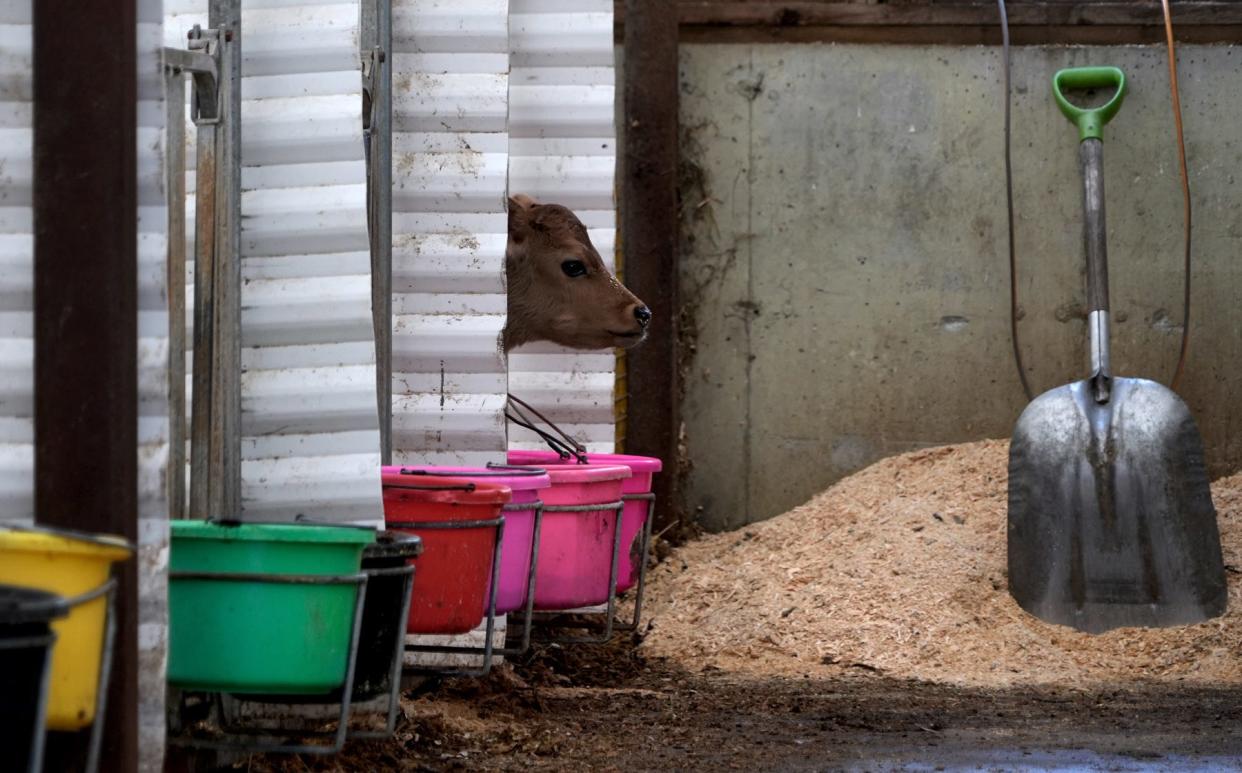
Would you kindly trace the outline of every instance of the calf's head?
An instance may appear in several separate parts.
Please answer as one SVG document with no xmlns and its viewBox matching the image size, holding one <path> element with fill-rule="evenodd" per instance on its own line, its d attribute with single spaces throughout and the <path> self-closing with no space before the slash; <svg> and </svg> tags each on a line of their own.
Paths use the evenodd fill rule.
<svg viewBox="0 0 1242 773">
<path fill-rule="evenodd" d="M 652 315 L 649 309 L 611 274 L 589 238 L 586 228 L 568 208 L 554 204 L 541 204 L 522 194 L 509 198 L 506 274 L 508 294 L 508 320 L 504 335 L 505 352 L 525 342 L 545 340 L 576 349 L 597 349 L 634 346 L 643 340 Z"/>
</svg>

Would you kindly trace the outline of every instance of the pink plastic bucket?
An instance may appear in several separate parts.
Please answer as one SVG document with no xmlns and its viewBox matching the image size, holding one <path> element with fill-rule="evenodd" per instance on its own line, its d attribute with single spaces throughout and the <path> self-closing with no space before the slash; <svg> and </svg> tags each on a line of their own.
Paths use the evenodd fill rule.
<svg viewBox="0 0 1242 773">
<path fill-rule="evenodd" d="M 383 485 L 407 483 L 429 475 L 438 475 L 506 486 L 512 491 L 512 501 L 504 510 L 505 523 L 501 541 L 501 558 L 496 601 L 496 614 L 504 614 L 525 608 L 529 588 L 531 552 L 534 534 L 535 504 L 540 500 L 540 491 L 552 486 L 550 476 L 541 470 L 525 470 L 504 468 L 474 468 L 473 467 L 407 466 L 382 467 Z"/>
<path fill-rule="evenodd" d="M 642 536 L 648 515 L 648 501 L 643 499 L 631 499 L 626 501 L 622 517 L 621 551 L 617 585 L 618 594 L 636 585 L 642 560 Z M 625 465 L 631 469 L 632 476 L 623 482 L 622 495 L 645 494 L 651 492 L 653 475 L 662 470 L 662 460 L 652 457 L 615 454 L 592 454 L 586 454 L 589 463 L 599 465 Z M 548 467 L 577 464 L 577 459 L 563 460 L 557 452 L 549 450 L 513 450 L 508 453 L 509 464 Z"/>
<path fill-rule="evenodd" d="M 546 469 L 553 485 L 541 493 L 545 508 L 542 523 L 534 602 L 536 609 L 553 610 L 572 609 L 606 602 L 612 593 L 609 585 L 614 545 L 619 514 L 615 508 L 569 512 L 549 510 L 558 506 L 605 505 L 621 501 L 622 483 L 631 476 L 630 468 L 618 465 L 558 465 Z"/>
</svg>

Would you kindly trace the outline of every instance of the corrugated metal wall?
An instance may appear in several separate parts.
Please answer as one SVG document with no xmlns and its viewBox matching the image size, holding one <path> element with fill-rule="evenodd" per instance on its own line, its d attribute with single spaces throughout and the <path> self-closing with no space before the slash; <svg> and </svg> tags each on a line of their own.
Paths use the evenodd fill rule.
<svg viewBox="0 0 1242 773">
<path fill-rule="evenodd" d="M 473 0 L 452 4 L 426 0 L 396 0 L 394 15 L 394 460 L 481 464 L 501 457 L 505 448 L 504 395 L 510 387 L 601 451 L 612 450 L 613 353 L 570 353 L 534 345 L 513 356 L 511 377 L 498 344 L 505 317 L 506 188 L 567 205 L 583 218 L 600 253 L 611 258 L 615 236 L 612 13 L 607 1 Z M 243 15 L 243 261 L 243 509 L 251 515 L 362 520 L 377 518 L 379 446 L 375 388 L 356 2 L 309 4 L 250 0 Z M 192 24 L 207 25 L 205 0 L 142 0 L 139 11 L 140 527 L 143 620 L 141 629 L 143 769 L 158 770 L 162 764 L 168 437 L 163 106 L 158 46 L 182 46 Z M 32 266 L 29 0 L 5 0 L 0 15 L 0 518 L 32 517 Z M 193 240 L 193 195 L 187 203 L 187 236 Z"/>
<path fill-rule="evenodd" d="M 31 0 L 1 0 L 0 5 L 0 519 L 29 521 L 33 519 L 33 226 L 32 199 L 32 51 Z"/>
<path fill-rule="evenodd" d="M 393 4 L 393 395 L 393 462 L 480 465 L 503 458 L 505 446 L 503 407 L 507 384 L 499 337 L 505 323 L 504 254 L 507 237 L 506 182 L 508 167 L 509 59 L 508 0 L 395 0 Z"/>
<path fill-rule="evenodd" d="M 380 518 L 379 443 L 362 116 L 361 78 L 358 45 L 360 11 L 358 1 L 314 4 L 272 0 L 247 0 L 242 17 L 242 508 L 249 518 L 290 518 L 299 513 L 322 520 L 375 521 Z M 207 26 L 205 0 L 171 0 L 165 31 L 166 44 L 184 47 L 185 33 L 196 23 Z M 187 231 L 192 234 L 193 198 Z"/>
<path fill-rule="evenodd" d="M 138 409 L 139 603 L 139 702 L 140 764 L 142 771 L 163 770 L 165 670 L 167 627 L 166 609 L 168 412 L 167 401 L 168 324 L 165 265 L 166 202 L 163 181 L 163 106 L 161 0 L 140 0 L 138 8 L 138 267 Z M 31 0 L 6 0 L 0 4 L 0 415 L 0 520 L 33 521 L 33 367 L 32 58 Z"/>
<path fill-rule="evenodd" d="M 512 59 L 510 86 L 510 191 L 572 208 L 588 228 L 594 246 L 612 267 L 616 231 L 614 188 L 616 148 L 613 24 L 613 6 L 610 0 L 512 0 L 510 23 Z M 612 352 L 573 352 L 548 344 L 531 344 L 515 350 L 509 357 L 509 388 L 596 452 L 612 452 L 615 438 L 613 403 L 615 356 Z M 541 447 L 539 440 L 526 430 L 514 429 L 509 436 L 511 447 Z"/>
</svg>

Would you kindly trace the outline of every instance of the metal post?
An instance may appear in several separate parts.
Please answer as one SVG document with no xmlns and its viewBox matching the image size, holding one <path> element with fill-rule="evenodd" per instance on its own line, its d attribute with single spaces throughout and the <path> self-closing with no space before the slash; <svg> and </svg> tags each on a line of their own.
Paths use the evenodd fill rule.
<svg viewBox="0 0 1242 773">
<path fill-rule="evenodd" d="M 191 472 L 189 514 L 196 518 L 210 518 L 212 513 L 210 484 L 213 469 L 210 438 L 212 434 L 212 371 L 214 340 L 214 319 L 216 243 L 217 133 L 221 130 L 220 122 L 198 126 L 196 158 L 195 275 L 194 285 L 193 370 L 191 405 Z M 191 35 L 191 45 L 206 40 L 207 46 L 220 45 L 196 30 Z M 227 105 L 220 104 L 221 113 L 227 113 Z"/>
<path fill-rule="evenodd" d="M 40 524 L 137 539 L 138 328 L 137 323 L 137 14 L 134 0 L 85 4 L 74 0 L 38 0 L 33 7 L 33 78 L 34 384 L 34 473 L 36 518 Z M 108 708 L 100 766 L 109 771 L 133 771 L 138 765 L 138 603 L 136 563 L 127 560 L 118 571 L 116 658 L 107 696 Z M 80 769 L 87 759 L 89 738 L 80 733 L 48 746 L 46 764 L 51 770 Z"/>
<path fill-rule="evenodd" d="M 216 184 L 217 226 L 215 272 L 214 335 L 212 386 L 213 439 L 212 446 L 213 476 L 208 513 L 210 517 L 236 517 L 240 512 L 241 374 L 241 219 L 240 202 L 241 180 L 241 0 L 209 0 L 209 25 L 221 33 L 219 91 L 225 121 L 217 133 Z"/>
<path fill-rule="evenodd" d="M 213 30 L 192 32 L 191 47 L 218 47 L 218 122 L 198 122 L 196 213 L 194 368 L 191 419 L 191 461 L 190 516 L 198 518 L 235 518 L 240 510 L 240 59 L 240 17 L 236 1 L 212 0 L 209 13 Z"/>
<path fill-rule="evenodd" d="M 186 200 L 185 169 L 185 76 L 179 69 L 166 67 L 166 149 L 167 239 L 167 286 L 169 321 L 168 398 L 169 402 L 169 436 L 168 483 L 169 517 L 173 519 L 185 518 L 186 496 L 185 455 L 186 408 L 185 396 L 186 318 L 185 291 L 186 237 L 185 206 Z"/>
<path fill-rule="evenodd" d="M 670 472 L 657 478 L 654 485 L 665 520 L 676 521 L 680 516 L 676 469 L 680 422 L 678 318 L 679 310 L 678 275 L 678 16 L 664 0 L 626 0 L 624 35 L 624 162 L 621 205 L 621 235 L 627 284 L 653 312 L 650 340 L 627 353 L 627 389 L 626 452 L 662 458 Z"/>
<path fill-rule="evenodd" d="M 377 396 L 381 441 L 381 465 L 391 464 L 392 382 L 392 309 L 391 100 L 391 0 L 363 0 L 360 42 L 363 63 L 364 115 L 364 140 L 366 144 L 368 193 L 367 200 L 372 272 L 372 306 L 376 353 Z"/>
<path fill-rule="evenodd" d="M 197 514 L 207 513 L 208 503 L 211 373 L 212 329 L 212 293 L 206 291 L 212 284 L 217 231 L 215 227 L 216 137 L 223 117 L 219 86 L 220 38 L 218 31 L 195 27 L 189 35 L 189 49 L 165 48 L 167 127 L 167 170 L 169 239 L 167 244 L 170 352 L 169 357 L 170 441 L 169 476 L 170 518 L 186 518 L 185 483 L 185 252 L 185 75 L 192 74 L 194 82 L 192 117 L 199 131 L 196 170 L 199 184 L 196 197 L 195 372 L 192 438 L 193 474 L 190 509 Z"/>
</svg>

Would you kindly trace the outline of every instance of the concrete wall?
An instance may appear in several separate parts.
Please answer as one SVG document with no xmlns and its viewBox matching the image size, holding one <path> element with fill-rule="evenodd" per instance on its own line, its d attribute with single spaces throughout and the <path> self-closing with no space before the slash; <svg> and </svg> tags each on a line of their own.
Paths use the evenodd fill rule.
<svg viewBox="0 0 1242 773">
<path fill-rule="evenodd" d="M 686 373 L 685 430 L 690 461 L 687 503 L 707 528 L 724 529 L 776 515 L 878 458 L 920 447 L 1009 434 L 1024 402 L 1010 354 L 1003 164 L 1000 52 L 994 48 L 833 45 L 704 45 L 682 46 L 683 284 L 693 355 Z M 1084 280 L 1076 133 L 1050 100 L 1049 79 L 1059 67 L 1109 63 L 1125 68 L 1133 88 L 1118 117 L 1104 135 L 1116 373 L 1169 380 L 1176 360 L 1181 320 L 1181 202 L 1163 48 L 1021 48 L 1014 53 L 1014 154 L 1023 346 L 1036 392 L 1082 377 L 1085 367 Z M 1238 303 L 1242 200 L 1234 179 L 1242 172 L 1242 49 L 1185 45 L 1180 62 L 1196 227 L 1191 359 L 1182 393 L 1199 421 L 1214 475 L 1237 467 L 1242 458 L 1238 436 L 1242 310 Z"/>
</svg>

